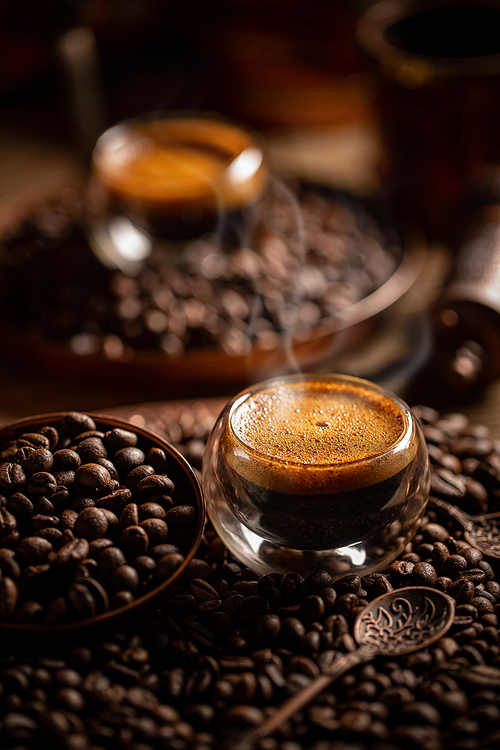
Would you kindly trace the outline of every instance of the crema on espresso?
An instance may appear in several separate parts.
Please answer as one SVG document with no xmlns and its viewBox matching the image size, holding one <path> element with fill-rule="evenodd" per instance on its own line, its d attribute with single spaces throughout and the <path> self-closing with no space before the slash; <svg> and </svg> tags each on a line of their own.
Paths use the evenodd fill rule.
<svg viewBox="0 0 500 750">
<path fill-rule="evenodd" d="M 386 480 L 401 471 L 412 459 L 416 449 L 415 440 L 408 433 L 408 418 L 397 403 L 379 391 L 351 382 L 318 379 L 277 384 L 248 395 L 235 403 L 223 439 L 228 450 L 228 457 L 235 471 L 248 480 L 271 490 L 282 491 L 285 486 L 290 494 L 305 495 L 343 492 L 360 488 Z"/>
</svg>

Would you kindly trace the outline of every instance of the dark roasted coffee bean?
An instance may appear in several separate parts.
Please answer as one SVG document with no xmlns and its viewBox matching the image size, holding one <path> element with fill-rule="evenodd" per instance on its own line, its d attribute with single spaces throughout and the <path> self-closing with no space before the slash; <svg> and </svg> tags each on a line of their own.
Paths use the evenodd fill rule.
<svg viewBox="0 0 500 750">
<path fill-rule="evenodd" d="M 469 568 L 475 568 L 479 563 L 482 559 L 482 552 L 475 548 L 471 547 L 467 547 L 467 548 L 460 550 L 460 555 L 466 559 Z"/>
<path fill-rule="evenodd" d="M 96 425 L 93 419 L 88 415 L 78 412 L 70 412 L 63 417 L 63 422 L 66 429 L 70 435 L 75 436 L 87 431 L 92 431 L 96 430 Z"/>
<path fill-rule="evenodd" d="M 165 474 L 153 474 L 146 476 L 140 480 L 136 487 L 137 491 L 141 497 L 147 498 L 153 494 L 156 493 L 170 494 L 174 489 L 174 485 L 171 479 Z"/>
<path fill-rule="evenodd" d="M 316 594 L 321 589 L 332 585 L 332 579 L 330 574 L 326 571 L 322 570 L 318 570 L 308 574 L 300 584 L 299 593 L 302 597 L 312 594 Z"/>
<path fill-rule="evenodd" d="M 172 576 L 182 564 L 184 561 L 183 555 L 179 553 L 170 553 L 158 559 L 155 573 L 158 581 L 163 582 Z"/>
<path fill-rule="evenodd" d="M 148 555 L 141 555 L 133 559 L 131 563 L 138 573 L 141 579 L 148 580 L 155 572 L 156 567 L 156 563 L 154 559 Z"/>
<path fill-rule="evenodd" d="M 492 613 L 494 610 L 494 606 L 486 597 L 482 596 L 474 596 L 470 602 L 470 604 L 476 608 L 478 612 L 478 616 L 481 617 L 482 615 Z"/>
<path fill-rule="evenodd" d="M 53 470 L 62 471 L 70 470 L 75 471 L 81 466 L 81 460 L 79 454 L 75 451 L 68 448 L 57 450 L 53 455 Z"/>
<path fill-rule="evenodd" d="M 140 504 L 138 508 L 139 520 L 141 522 L 147 519 L 151 518 L 155 518 L 164 519 L 166 515 L 166 511 L 160 504 L 153 502 L 148 502 Z"/>
<path fill-rule="evenodd" d="M 71 584 L 68 589 L 67 594 L 68 599 L 76 615 L 80 619 L 84 619 L 93 617 L 98 614 L 97 605 L 91 593 L 84 583 L 78 581 Z"/>
<path fill-rule="evenodd" d="M 123 508 L 120 514 L 119 519 L 120 528 L 124 529 L 130 526 L 139 526 L 139 518 L 138 507 L 136 503 L 130 502 Z"/>
<path fill-rule="evenodd" d="M 108 456 L 106 448 L 101 438 L 97 437 L 87 437 L 79 441 L 74 447 L 75 452 L 80 456 L 81 462 L 82 464 L 95 463 L 102 458 L 107 458 Z"/>
<path fill-rule="evenodd" d="M 143 464 L 133 469 L 125 476 L 124 481 L 125 486 L 132 490 L 135 489 L 141 480 L 147 477 L 155 474 L 155 469 L 151 466 L 147 464 Z"/>
<path fill-rule="evenodd" d="M 165 542 L 166 542 L 168 535 L 168 524 L 162 519 L 152 517 L 154 518 L 148 518 L 140 522 L 138 525 L 146 531 L 150 546 L 156 546 Z"/>
<path fill-rule="evenodd" d="M 122 488 L 124 489 L 118 489 L 100 498 L 96 502 L 96 507 L 112 511 L 118 517 L 127 504 L 131 502 L 132 498 L 132 494 L 129 489 Z"/>
<path fill-rule="evenodd" d="M 495 574 L 493 569 L 491 565 L 486 560 L 482 559 L 477 565 L 477 568 L 483 571 L 485 575 L 485 581 L 491 581 L 495 579 Z"/>
<path fill-rule="evenodd" d="M 127 560 L 124 554 L 120 548 L 110 545 L 103 549 L 98 555 L 97 560 L 102 577 L 106 578 L 118 567 L 125 564 Z"/>
<path fill-rule="evenodd" d="M 182 552 L 176 545 L 165 543 L 150 548 L 148 551 L 148 555 L 149 555 L 157 562 L 164 556 L 169 554 L 176 553 L 176 554 Z M 200 577 L 200 576 L 194 574 L 193 578 Z"/>
<path fill-rule="evenodd" d="M 431 564 L 424 562 L 420 562 L 415 565 L 412 572 L 412 579 L 416 585 L 432 587 L 437 579 L 437 574 L 435 568 Z"/>
<path fill-rule="evenodd" d="M 30 494 L 35 495 L 43 495 L 49 497 L 54 494 L 57 488 L 57 482 L 54 476 L 50 472 L 43 471 L 32 474 L 27 481 L 27 489 Z"/>
<path fill-rule="evenodd" d="M 376 573 L 363 577 L 361 580 L 363 588 L 367 591 L 368 595 L 373 598 L 393 590 L 392 585 L 385 575 Z"/>
<path fill-rule="evenodd" d="M 104 434 L 103 441 L 107 448 L 114 453 L 119 450 L 126 447 L 134 447 L 137 443 L 137 434 L 122 428 L 114 428 L 108 431 Z"/>
<path fill-rule="evenodd" d="M 447 593 L 455 598 L 457 604 L 469 604 L 474 596 L 474 584 L 470 581 L 462 579 L 458 579 L 447 588 Z"/>
<path fill-rule="evenodd" d="M 218 592 L 207 582 L 202 579 L 192 579 L 189 585 L 190 592 L 192 593 L 196 600 L 200 601 L 204 601 L 211 600 L 219 598 Z"/>
<path fill-rule="evenodd" d="M 443 562 L 449 557 L 450 553 L 446 545 L 441 542 L 435 542 L 433 546 L 432 557 L 433 560 L 438 569 L 439 569 Z"/>
<path fill-rule="evenodd" d="M 113 461 L 119 472 L 126 474 L 135 468 L 145 463 L 145 454 L 140 448 L 132 446 L 119 449 L 115 454 Z"/>
<path fill-rule="evenodd" d="M 431 494 L 447 499 L 453 498 L 454 499 L 463 498 L 466 493 L 466 484 L 465 477 L 461 475 L 456 475 L 448 469 L 444 468 L 437 468 L 431 474 Z"/>
<path fill-rule="evenodd" d="M 478 568 L 474 568 L 463 571 L 460 575 L 461 580 L 466 580 L 472 582 L 475 586 L 483 584 L 486 580 L 486 576 L 484 571 Z"/>
<path fill-rule="evenodd" d="M 84 538 L 75 538 L 60 548 L 57 553 L 56 564 L 62 568 L 73 567 L 85 560 L 89 553 L 89 542 Z"/>
<path fill-rule="evenodd" d="M 145 530 L 141 527 L 136 525 L 126 527 L 121 533 L 120 538 L 120 546 L 129 560 L 146 553 L 149 546 L 149 539 Z"/>
<path fill-rule="evenodd" d="M 26 481 L 26 476 L 21 466 L 15 463 L 0 463 L 0 489 L 6 491 L 12 492 L 22 488 Z"/>
<path fill-rule="evenodd" d="M 0 579 L 0 621 L 7 620 L 13 616 L 15 612 L 18 600 L 18 590 L 15 582 L 10 578 L 6 576 Z"/>
<path fill-rule="evenodd" d="M 7 508 L 15 517 L 23 520 L 29 518 L 34 512 L 33 504 L 27 496 L 19 492 L 12 494 L 7 503 Z"/>
<path fill-rule="evenodd" d="M 452 554 L 442 563 L 441 570 L 441 574 L 451 578 L 452 580 L 456 580 L 460 576 L 462 572 L 466 570 L 468 566 L 466 559 L 459 554 Z"/>
<path fill-rule="evenodd" d="M 109 471 L 103 466 L 97 463 L 88 463 L 79 467 L 75 473 L 75 483 L 82 486 L 97 490 L 104 489 L 109 486 L 111 479 Z"/>
<path fill-rule="evenodd" d="M 112 591 L 135 591 L 139 583 L 139 576 L 137 571 L 132 565 L 124 564 L 117 567 L 109 574 L 108 581 L 108 585 Z"/>
<path fill-rule="evenodd" d="M 49 450 L 50 444 L 49 439 L 41 433 L 37 432 L 27 432 L 20 435 L 17 441 L 20 446 L 31 446 L 35 448 L 41 447 Z"/>
<path fill-rule="evenodd" d="M 298 613 L 299 618 L 306 624 L 320 620 L 325 611 L 325 607 L 323 599 L 320 596 L 311 594 L 312 595 L 305 596 L 302 600 Z"/>
<path fill-rule="evenodd" d="M 20 464 L 26 473 L 30 474 L 38 472 L 46 472 L 50 471 L 53 464 L 53 454 L 46 448 L 33 448 L 25 447 L 19 449 L 16 453 L 15 458 L 16 462 Z"/>
<path fill-rule="evenodd" d="M 168 461 L 167 456 L 164 450 L 156 446 L 151 446 L 148 451 L 146 457 L 148 463 L 152 466 L 157 474 L 163 474 L 167 471 L 168 465 Z"/>
<path fill-rule="evenodd" d="M 195 508 L 189 505 L 180 505 L 172 508 L 168 511 L 165 517 L 165 521 L 168 527 L 176 530 L 190 528 L 196 523 L 196 512 Z"/>
<path fill-rule="evenodd" d="M 449 536 L 448 531 L 442 526 L 438 524 L 434 523 L 428 523 L 421 527 L 421 532 L 423 539 L 424 543 L 429 543 L 434 544 L 438 542 L 444 542 Z"/>
<path fill-rule="evenodd" d="M 333 585 L 339 597 L 347 593 L 352 593 L 357 594 L 361 587 L 361 579 L 359 575 L 355 574 L 350 574 L 345 576 L 333 584 Z"/>
<path fill-rule="evenodd" d="M 84 509 L 80 512 L 73 528 L 75 536 L 90 540 L 105 536 L 108 526 L 108 521 L 105 513 L 100 509 L 96 507 L 90 507 Z"/>
<path fill-rule="evenodd" d="M 21 540 L 17 548 L 17 555 L 25 560 L 29 564 L 36 564 L 40 562 L 43 562 L 49 553 L 53 548 L 51 543 L 44 539 L 38 536 L 29 536 Z"/>
<path fill-rule="evenodd" d="M 59 516 L 50 516 L 38 514 L 34 514 L 30 519 L 29 524 L 32 532 L 36 532 L 42 528 L 53 527 L 57 527 L 59 523 Z"/>
</svg>

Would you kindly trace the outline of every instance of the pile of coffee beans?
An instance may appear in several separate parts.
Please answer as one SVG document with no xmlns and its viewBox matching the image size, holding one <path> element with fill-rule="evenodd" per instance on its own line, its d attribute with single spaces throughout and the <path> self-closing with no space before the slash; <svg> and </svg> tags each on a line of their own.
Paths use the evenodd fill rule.
<svg viewBox="0 0 500 750">
<path fill-rule="evenodd" d="M 91 416 L 76 412 L 69 412 L 45 424 L 28 424 L 0 446 L 0 620 L 14 623 L 51 625 L 87 619 L 130 604 L 172 576 L 182 563 L 194 539 L 199 510 L 191 493 L 171 478 L 180 474 L 172 456 L 144 435 L 130 429 L 96 421 Z"/>
<path fill-rule="evenodd" d="M 382 656 L 343 675 L 275 732 L 259 742 L 255 750 L 493 750 L 500 746 L 500 579 L 497 565 L 465 542 L 462 529 L 451 519 L 430 509 L 415 537 L 401 556 L 384 571 L 363 577 L 352 574 L 334 582 L 326 571 L 317 571 L 304 578 L 295 574 L 257 576 L 234 560 L 209 526 L 196 556 L 188 564 L 182 587 L 146 621 L 121 623 L 119 628 L 79 633 L 70 639 L 38 640 L 9 631 L 0 642 L 0 747 L 21 749 L 48 747 L 69 750 L 213 750 L 238 746 L 243 730 L 260 725 L 285 699 L 305 686 L 333 662 L 354 648 L 353 623 L 362 607 L 378 595 L 404 586 L 425 585 L 440 588 L 456 600 L 456 614 L 450 630 L 440 640 L 417 652 L 392 658 Z M 494 508 L 500 491 L 500 445 L 483 426 L 470 424 L 462 414 L 440 414 L 423 406 L 414 408 L 424 425 L 432 462 L 433 496 L 451 499 L 470 511 L 480 506 Z M 193 425 L 184 414 L 177 443 L 185 447 L 193 441 Z"/>
<path fill-rule="evenodd" d="M 154 241 L 152 253 L 136 275 L 105 267 L 92 252 L 84 222 L 93 218 L 78 191 L 65 191 L 60 200 L 29 217 L 0 242 L 0 319 L 10 326 L 65 344 L 74 355 L 99 354 L 112 360 L 129 360 L 137 350 L 155 351 L 177 359 L 189 351 L 209 348 L 231 356 L 245 355 L 252 349 L 273 350 L 295 333 L 306 340 L 321 321 L 345 309 L 377 290 L 393 273 L 403 256 L 400 242 L 379 226 L 377 220 L 356 202 L 296 185 L 286 187 L 274 180 L 263 203 L 253 237 L 226 246 L 214 233 L 183 244 Z"/>
</svg>

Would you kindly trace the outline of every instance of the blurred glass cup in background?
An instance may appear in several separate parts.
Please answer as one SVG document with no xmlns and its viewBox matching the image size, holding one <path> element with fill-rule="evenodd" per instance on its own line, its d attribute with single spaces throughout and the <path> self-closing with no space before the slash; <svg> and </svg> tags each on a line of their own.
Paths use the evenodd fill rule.
<svg viewBox="0 0 500 750">
<path fill-rule="evenodd" d="M 130 271 L 150 254 L 153 240 L 186 240 L 208 231 L 215 232 L 223 244 L 236 235 L 241 241 L 251 233 L 255 210 L 267 185 L 267 169 L 263 146 L 258 137 L 239 125 L 211 114 L 174 113 L 152 114 L 117 123 L 100 136 L 93 151 L 91 166 L 90 197 L 93 210 L 97 217 L 92 223 L 93 246 L 105 263 Z"/>
</svg>

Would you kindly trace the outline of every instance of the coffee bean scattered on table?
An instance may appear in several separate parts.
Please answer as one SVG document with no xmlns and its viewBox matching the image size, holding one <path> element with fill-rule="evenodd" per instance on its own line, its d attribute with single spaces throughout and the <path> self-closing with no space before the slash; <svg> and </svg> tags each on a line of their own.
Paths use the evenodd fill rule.
<svg viewBox="0 0 500 750">
<path fill-rule="evenodd" d="M 94 617 L 134 601 L 168 579 L 182 563 L 194 537 L 198 513 L 185 489 L 175 485 L 169 473 L 175 469 L 172 457 L 153 442 L 132 430 L 97 421 L 87 415 L 69 411 L 57 421 L 27 429 L 0 445 L 0 621 L 52 625 Z"/>
<path fill-rule="evenodd" d="M 152 350 L 176 359 L 193 350 L 211 349 L 230 356 L 246 355 L 251 349 L 270 350 L 290 341 L 290 333 L 300 327 L 302 338 L 307 338 L 320 321 L 365 298 L 388 280 L 401 260 L 402 250 L 399 240 L 380 226 L 372 215 L 351 199 L 293 184 L 286 188 L 274 180 L 263 204 L 253 239 L 226 247 L 214 233 L 182 245 L 154 242 L 152 252 L 136 276 L 105 267 L 92 252 L 82 224 L 90 212 L 79 192 L 68 190 L 59 199 L 28 218 L 0 242 L 0 320 L 12 327 L 65 344 L 74 355 L 98 354 L 113 360 L 129 360 L 137 350 Z"/>
<path fill-rule="evenodd" d="M 487 562 L 479 551 L 469 546 L 456 522 L 429 509 L 414 539 L 399 558 L 385 570 L 362 577 L 350 575 L 332 584 L 326 571 L 316 572 L 304 579 L 297 574 L 257 576 L 233 559 L 209 525 L 197 555 L 188 565 L 183 587 L 146 621 L 121 623 L 119 629 L 80 633 L 69 642 L 27 639 L 11 631 L 0 640 L 0 745 L 6 748 L 38 748 L 43 746 L 76 750 L 219 750 L 226 741 L 237 741 L 245 727 L 258 725 L 287 698 L 354 646 L 352 628 L 357 612 L 366 602 L 393 588 L 426 583 L 446 592 L 456 600 L 456 614 L 451 628 L 441 640 L 411 655 L 380 657 L 345 674 L 270 737 L 258 743 L 257 750 L 479 750 L 498 747 L 500 736 L 500 583 L 498 567 Z M 498 507 L 500 484 L 500 443 L 490 438 L 482 426 L 470 424 L 462 415 L 442 415 L 425 407 L 416 407 L 429 441 L 433 476 L 440 476 L 442 467 L 454 466 L 446 484 L 435 483 L 442 497 L 470 477 L 486 491 L 488 510 Z M 193 421 L 183 409 L 177 425 L 178 444 L 186 446 L 193 440 Z M 485 494 L 475 485 L 458 499 L 464 509 L 471 511 Z M 109 570 L 124 564 L 111 545 L 106 555 Z M 195 412 L 207 416 L 198 404 Z"/>
</svg>

